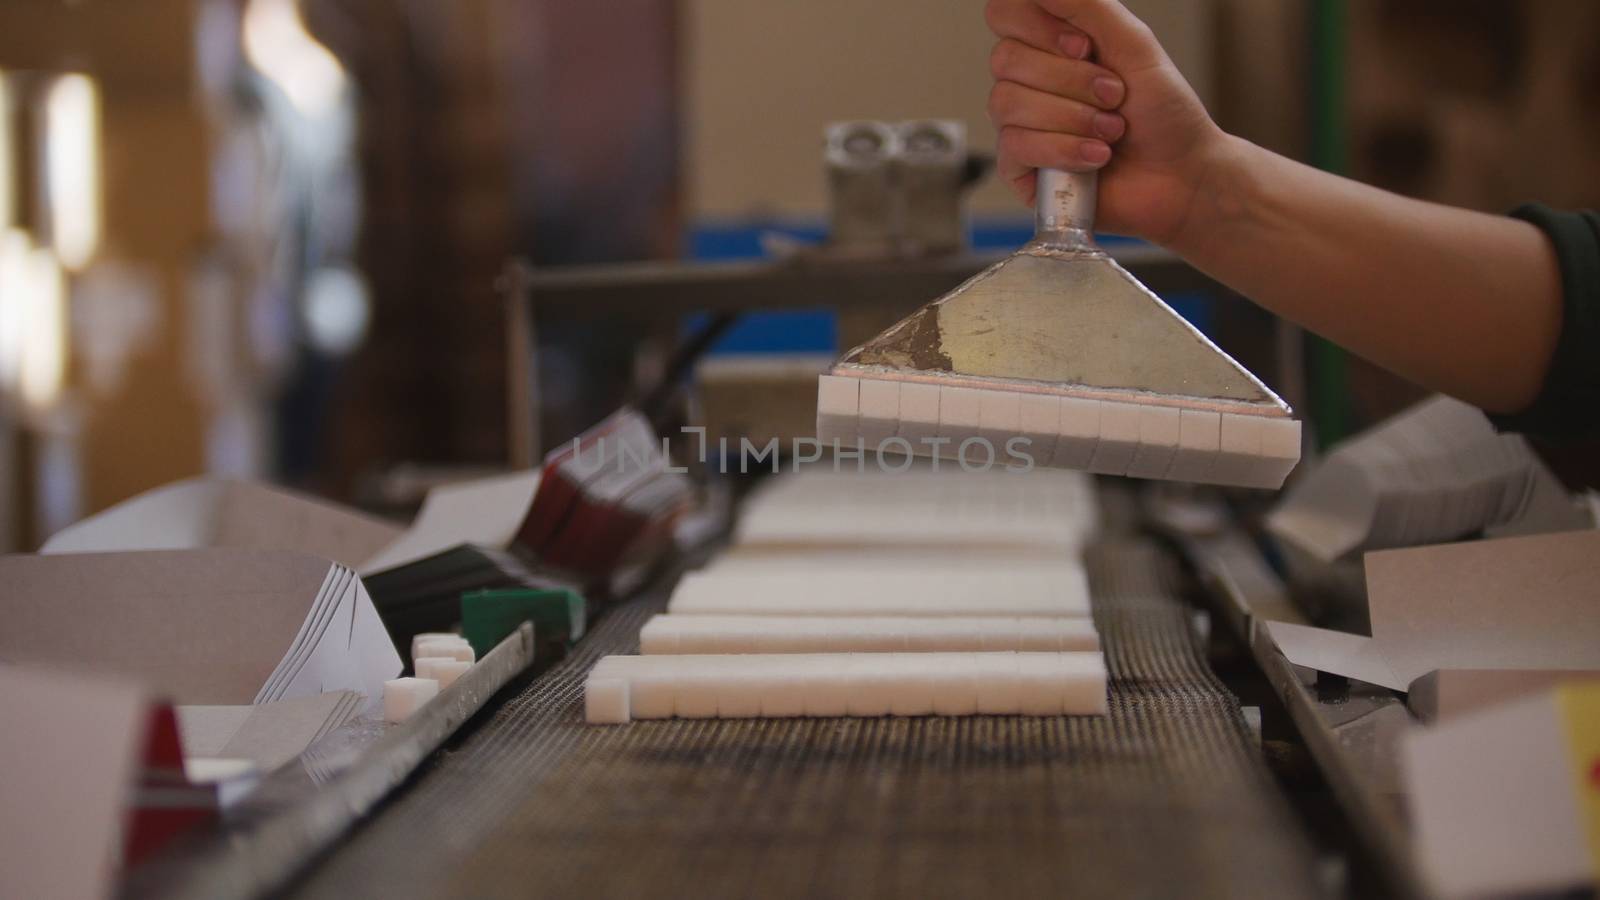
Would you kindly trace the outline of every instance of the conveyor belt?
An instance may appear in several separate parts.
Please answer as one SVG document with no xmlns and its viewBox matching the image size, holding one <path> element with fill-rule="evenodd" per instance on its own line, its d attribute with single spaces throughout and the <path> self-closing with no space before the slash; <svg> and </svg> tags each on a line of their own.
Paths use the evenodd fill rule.
<svg viewBox="0 0 1600 900">
<path fill-rule="evenodd" d="M 690 896 L 936 897 L 940 896 L 1317 897 L 1309 841 L 1263 765 L 1235 701 L 1210 671 L 1179 599 L 1177 568 L 1148 543 L 1113 538 L 1086 555 L 1112 679 L 1109 717 L 636 722 L 626 726 L 588 726 L 582 721 L 581 681 L 601 654 L 636 651 L 639 625 L 665 604 L 661 594 L 641 598 L 610 613 L 572 658 L 531 684 L 298 884 L 298 893 L 312 897 Z"/>
</svg>

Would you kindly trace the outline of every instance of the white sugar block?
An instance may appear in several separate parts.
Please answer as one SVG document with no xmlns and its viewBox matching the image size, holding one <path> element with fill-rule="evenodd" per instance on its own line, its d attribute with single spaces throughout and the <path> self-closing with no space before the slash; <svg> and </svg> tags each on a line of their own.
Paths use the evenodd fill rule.
<svg viewBox="0 0 1600 900">
<path fill-rule="evenodd" d="M 804 715 L 811 717 L 841 717 L 848 714 L 849 698 L 853 691 L 852 671 L 847 665 L 840 665 L 803 668 L 799 677 L 803 698 Z M 845 656 L 841 664 L 851 657 Z"/>
<path fill-rule="evenodd" d="M 914 623 L 929 620 L 902 616 L 885 616 L 881 617 L 842 617 L 828 620 L 827 638 L 828 644 L 825 648 L 816 648 L 809 652 L 908 652 L 914 642 L 909 631 L 915 627 Z"/>
<path fill-rule="evenodd" d="M 1126 473 L 1138 448 L 1140 429 L 1141 406 L 1137 404 L 1110 402 L 1103 402 L 1101 408 L 1099 441 L 1089 462 L 1088 470 L 1099 474 L 1122 475 Z"/>
<path fill-rule="evenodd" d="M 1099 651 L 1101 647 L 1097 631 L 1091 619 L 1075 620 L 1057 619 L 1049 630 L 1056 637 L 1057 645 L 1053 648 L 1048 648 L 1026 644 L 1019 645 L 1018 650 L 1033 650 L 1054 649 L 1058 651 Z"/>
<path fill-rule="evenodd" d="M 441 690 L 447 689 L 462 675 L 472 667 L 473 663 L 448 657 L 424 657 L 414 662 L 415 675 L 420 678 L 438 681 Z"/>
<path fill-rule="evenodd" d="M 1018 674 L 1016 709 L 1022 715 L 1049 716 L 1062 714 L 1064 707 L 1064 699 L 1061 695 L 1058 668 L 1054 665 L 1053 654 L 1018 653 L 1016 661 Z"/>
<path fill-rule="evenodd" d="M 414 649 L 414 658 L 443 657 L 469 662 L 475 662 L 475 654 L 470 644 L 463 639 L 458 638 L 453 640 L 436 639 L 419 642 Z"/>
<path fill-rule="evenodd" d="M 1015 714 L 1018 708 L 1018 666 L 1015 652 L 981 653 L 972 662 L 972 676 L 974 680 L 976 709 L 979 714 Z"/>
<path fill-rule="evenodd" d="M 1167 478 L 1174 481 L 1197 482 L 1207 482 L 1220 448 L 1220 432 L 1221 414 L 1213 411 L 1183 409 L 1180 415 L 1178 448 Z"/>
<path fill-rule="evenodd" d="M 1284 481 L 1300 460 L 1302 449 L 1302 433 L 1300 421 L 1291 419 L 1267 419 L 1262 423 L 1261 444 L 1262 468 L 1258 487 L 1275 488 L 1281 487 Z"/>
<path fill-rule="evenodd" d="M 795 634 L 755 625 L 739 625 L 731 631 L 685 621 L 685 634 L 677 640 L 684 653 L 793 653 L 798 651 L 790 649 L 798 638 Z M 677 617 L 681 619 L 700 617 Z"/>
<path fill-rule="evenodd" d="M 940 386 L 939 437 L 947 441 L 940 445 L 938 455 L 943 458 L 956 459 L 962 442 L 977 435 L 980 421 L 983 398 L 985 392 L 977 389 L 952 386 Z"/>
<path fill-rule="evenodd" d="M 1262 440 L 1266 419 L 1259 416 L 1224 413 L 1221 420 L 1218 456 L 1209 477 L 1211 483 L 1252 488 L 1260 478 Z"/>
<path fill-rule="evenodd" d="M 1105 713 L 1105 662 L 1098 652 L 1000 653 L 723 655 L 631 657 L 627 663 L 594 667 L 588 680 L 593 715 L 603 721 L 667 716 L 661 702 L 653 700 L 648 710 L 641 705 L 641 690 L 648 682 L 655 691 L 669 684 L 675 697 L 672 714 L 687 718 L 775 716 L 830 716 L 1013 714 L 1045 715 Z"/>
<path fill-rule="evenodd" d="M 1010 623 L 1022 622 L 1029 623 L 1045 621 L 1035 617 L 1023 618 L 1018 617 L 1006 619 L 990 618 L 974 620 L 973 635 L 976 645 L 967 649 L 974 651 L 1003 652 L 1013 652 L 1023 648 L 1017 646 L 1019 638 L 1016 626 Z M 1086 625 L 1093 631 L 1092 622 L 1087 619 L 1074 620 Z M 1038 633 L 1030 628 L 1030 637 Z M 1053 646 L 1047 649 L 1058 649 Z"/>
<path fill-rule="evenodd" d="M 771 628 L 760 623 L 760 617 L 742 617 L 730 628 L 686 622 L 685 627 L 699 635 L 698 644 L 706 648 L 701 653 L 806 653 L 818 649 L 818 642 L 814 637 L 814 626 L 799 625 L 794 628 Z M 717 631 L 722 631 L 724 637 L 718 640 Z"/>
<path fill-rule="evenodd" d="M 980 649 L 972 646 L 972 627 L 961 627 L 967 622 L 940 618 L 902 619 L 897 624 L 894 618 L 867 618 L 869 630 L 873 623 L 885 623 L 878 626 L 887 633 L 882 650 L 868 647 L 867 652 L 930 652 Z M 949 627 L 953 621 L 956 627 Z"/>
<path fill-rule="evenodd" d="M 414 636 L 412 643 L 413 658 L 424 646 L 436 644 L 457 645 L 469 643 L 466 638 L 460 635 L 449 633 L 428 633 Z"/>
<path fill-rule="evenodd" d="M 418 653 L 421 644 L 425 642 L 437 641 L 464 642 L 464 638 L 454 633 L 448 632 L 426 632 L 414 635 L 412 639 L 410 659 L 416 660 L 423 655 Z"/>
<path fill-rule="evenodd" d="M 764 670 L 753 670 L 752 678 L 753 688 L 759 698 L 761 718 L 779 718 L 798 717 L 806 714 L 806 680 L 802 674 L 780 666 L 774 666 Z"/>
<path fill-rule="evenodd" d="M 899 423 L 897 435 L 907 441 L 916 455 L 931 456 L 931 446 L 924 439 L 937 437 L 939 432 L 941 397 L 941 389 L 936 385 L 908 382 L 901 382 L 899 396 Z"/>
<path fill-rule="evenodd" d="M 1235 413 L 1220 413 L 1185 409 L 1180 414 L 1177 450 L 1164 477 L 1171 480 L 1268 489 L 1278 489 L 1298 462 L 1301 448 L 1301 424 L 1293 419 Z"/>
<path fill-rule="evenodd" d="M 673 717 L 676 713 L 676 685 L 672 679 L 661 674 L 645 672 L 629 679 L 630 687 L 629 696 L 631 716 L 640 719 L 661 719 Z"/>
<path fill-rule="evenodd" d="M 1158 479 L 1166 477 L 1174 459 L 1180 441 L 1180 412 L 1176 407 L 1144 406 L 1139 410 L 1139 443 L 1126 471 L 1128 477 Z"/>
<path fill-rule="evenodd" d="M 1050 465 L 1055 468 L 1083 470 L 1088 468 L 1098 445 L 1101 433 L 1102 403 L 1098 400 L 1073 397 L 1061 397 L 1059 403 L 1058 435 Z"/>
<path fill-rule="evenodd" d="M 453 663 L 458 662 L 452 657 L 436 657 L 420 657 L 413 661 L 413 666 L 416 677 L 425 679 L 440 680 L 437 674 L 439 665 L 443 663 Z"/>
<path fill-rule="evenodd" d="M 1090 618 L 1062 618 L 1016 617 L 977 620 L 976 634 L 962 641 L 966 646 L 947 646 L 939 649 L 950 651 L 983 651 L 994 652 L 1035 651 L 1094 651 L 1099 649 L 1099 637 L 1093 622 Z M 949 620 L 954 623 L 963 620 Z"/>
<path fill-rule="evenodd" d="M 1105 715 L 1110 711 L 1107 684 L 1109 677 L 1103 653 L 1056 653 L 1050 658 L 1054 671 L 1052 682 L 1060 693 L 1064 714 Z"/>
<path fill-rule="evenodd" d="M 860 383 L 858 431 L 867 449 L 875 451 L 884 440 L 896 436 L 899 425 L 900 382 L 875 379 L 862 379 Z"/>
<path fill-rule="evenodd" d="M 1016 392 L 992 391 L 982 391 L 978 435 L 986 440 L 992 449 L 994 462 L 1003 465 L 1008 462 L 1007 445 L 1009 441 L 1022 435 L 1021 404 L 1024 395 Z M 969 463 L 981 465 L 982 456 L 975 460 L 969 453 Z"/>
<path fill-rule="evenodd" d="M 994 617 L 1083 617 L 1091 613 L 1087 574 L 1080 565 L 1047 569 L 1015 571 L 1004 576 L 1004 593 L 996 593 L 994 578 L 984 573 L 956 571 L 918 571 L 884 572 L 819 571 L 800 578 L 781 570 L 767 572 L 730 570 L 692 572 L 680 579 L 667 608 L 674 614 L 711 615 L 842 616 Z"/>
<path fill-rule="evenodd" d="M 968 716 L 977 714 L 978 681 L 976 676 L 978 669 L 976 663 L 969 656 L 955 661 L 950 665 L 933 673 L 931 683 L 933 701 L 932 714 L 944 716 Z"/>
<path fill-rule="evenodd" d="M 589 674 L 593 677 L 625 677 L 636 673 L 641 670 L 640 657 L 620 655 L 610 655 L 602 658 L 592 667 Z"/>
<path fill-rule="evenodd" d="M 738 636 L 746 627 L 739 623 L 762 618 L 760 617 L 738 617 L 732 621 L 725 619 L 711 628 L 724 649 L 717 651 L 726 653 L 757 652 L 772 654 L 814 652 L 833 649 L 829 637 L 832 622 L 821 618 L 791 618 L 781 627 L 750 625 L 752 639 L 743 639 Z M 746 649 L 735 649 L 741 643 Z"/>
<path fill-rule="evenodd" d="M 674 715 L 680 718 L 717 718 L 718 711 L 720 679 L 713 672 L 701 671 L 686 673 L 672 680 L 674 701 Z"/>
<path fill-rule="evenodd" d="M 896 716 L 923 716 L 933 714 L 935 681 L 941 674 L 942 670 L 934 667 L 890 665 L 882 677 L 889 688 L 889 714 Z M 905 657 L 898 654 L 892 655 L 866 655 L 866 660 L 887 659 L 897 662 Z"/>
<path fill-rule="evenodd" d="M 894 699 L 895 688 L 887 668 L 881 661 L 873 662 L 865 655 L 852 654 L 839 661 L 842 669 L 847 678 L 848 689 L 846 693 L 846 714 L 852 717 L 876 717 L 889 715 Z"/>
<path fill-rule="evenodd" d="M 585 684 L 585 704 L 586 720 L 591 724 L 622 724 L 630 721 L 629 684 L 627 680 L 590 677 Z"/>
<path fill-rule="evenodd" d="M 1018 447 L 1031 456 L 1036 466 L 1049 466 L 1054 455 L 1060 427 L 1062 398 L 1056 395 L 1027 393 L 1020 395 L 1019 408 L 1019 434 L 1028 439 L 1028 445 Z"/>
<path fill-rule="evenodd" d="M 440 690 L 447 689 L 473 666 L 473 662 L 446 658 L 426 657 L 417 661 L 415 668 L 418 677 L 439 681 Z"/>
<path fill-rule="evenodd" d="M 703 652 L 698 647 L 682 648 L 681 640 L 685 629 L 679 624 L 666 621 L 663 616 L 655 616 L 644 624 L 639 633 L 640 654 L 667 654 Z"/>
<path fill-rule="evenodd" d="M 1098 637 L 1092 620 L 1074 617 L 843 617 L 837 618 L 746 615 L 690 615 L 670 613 L 654 616 L 641 632 L 641 655 L 855 652 L 934 652 L 1091 650 L 1098 649 Z"/>
<path fill-rule="evenodd" d="M 436 680 L 412 677 L 387 680 L 384 684 L 383 701 L 386 721 L 392 723 L 403 722 L 409 718 L 428 701 L 437 695 L 440 683 Z"/>
<path fill-rule="evenodd" d="M 722 718 L 752 718 L 759 717 L 762 711 L 761 698 L 762 683 L 751 670 L 726 674 L 717 680 L 716 687 L 717 717 Z"/>
<path fill-rule="evenodd" d="M 843 445 L 854 446 L 858 436 L 860 381 L 855 378 L 827 375 L 821 375 L 818 382 L 817 439 L 826 446 L 831 446 L 836 439 Z"/>
<path fill-rule="evenodd" d="M 969 655 L 965 662 L 956 668 L 958 672 L 968 684 L 973 700 L 973 712 L 978 715 L 989 714 L 987 710 L 994 707 L 1000 698 L 992 691 L 989 675 L 1001 666 L 996 662 L 990 662 L 1008 654 L 1001 652 L 983 652 Z"/>
</svg>

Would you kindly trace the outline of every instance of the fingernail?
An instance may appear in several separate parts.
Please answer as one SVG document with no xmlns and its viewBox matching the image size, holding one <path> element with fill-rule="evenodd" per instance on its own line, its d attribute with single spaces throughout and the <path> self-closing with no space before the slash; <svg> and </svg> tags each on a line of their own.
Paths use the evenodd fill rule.
<svg viewBox="0 0 1600 900">
<path fill-rule="evenodd" d="M 1095 133 L 1108 141 L 1115 141 L 1121 138 L 1125 129 L 1125 122 L 1121 116 L 1109 113 L 1096 113 L 1093 117 L 1092 122 Z"/>
<path fill-rule="evenodd" d="M 1095 165 L 1102 165 L 1110 161 L 1112 150 L 1107 144 L 1097 141 L 1086 141 L 1080 145 L 1080 156 L 1085 162 Z"/>
<path fill-rule="evenodd" d="M 1117 105 L 1121 100 L 1125 89 L 1119 80 L 1106 76 L 1099 76 L 1092 80 L 1092 90 L 1096 97 L 1102 102 L 1109 105 Z"/>
<path fill-rule="evenodd" d="M 1073 33 L 1063 35 L 1060 40 L 1060 46 L 1068 58 L 1080 60 L 1085 59 L 1089 55 L 1090 47 L 1088 39 L 1080 34 Z"/>
</svg>

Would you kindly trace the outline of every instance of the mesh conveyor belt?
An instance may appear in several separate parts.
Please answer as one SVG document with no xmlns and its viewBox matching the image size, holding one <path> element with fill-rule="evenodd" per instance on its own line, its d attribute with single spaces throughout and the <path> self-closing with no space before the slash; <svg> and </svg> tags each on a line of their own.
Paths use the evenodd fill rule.
<svg viewBox="0 0 1600 900">
<path fill-rule="evenodd" d="M 637 651 L 637 629 L 664 601 L 659 595 L 613 610 L 571 659 L 530 685 L 297 885 L 306 896 L 348 897 L 655 896 L 1013 896 L 1049 893 L 1083 897 L 1294 897 L 1315 895 L 1308 841 L 1261 762 L 1234 700 L 1209 670 L 1175 593 L 1177 573 L 1169 560 L 1148 544 L 1115 539 L 1091 549 L 1087 558 L 1112 680 L 1110 717 L 1034 719 L 1001 717 L 829 720 L 666 721 L 591 727 L 582 722 L 581 677 L 600 654 Z"/>
</svg>

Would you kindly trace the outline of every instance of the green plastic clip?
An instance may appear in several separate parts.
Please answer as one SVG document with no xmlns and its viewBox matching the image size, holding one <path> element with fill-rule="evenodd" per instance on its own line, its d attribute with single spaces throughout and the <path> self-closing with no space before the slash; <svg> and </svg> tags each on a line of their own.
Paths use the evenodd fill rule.
<svg viewBox="0 0 1600 900">
<path fill-rule="evenodd" d="M 582 636 L 586 625 L 586 603 L 583 595 L 572 589 L 488 589 L 466 592 L 461 595 L 461 621 L 463 634 L 480 658 L 525 622 L 533 622 L 537 646 L 558 645 L 565 649 Z"/>
</svg>

